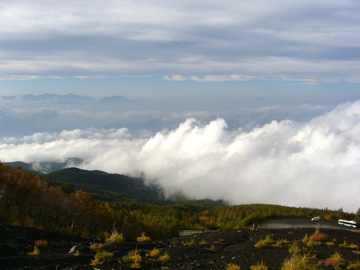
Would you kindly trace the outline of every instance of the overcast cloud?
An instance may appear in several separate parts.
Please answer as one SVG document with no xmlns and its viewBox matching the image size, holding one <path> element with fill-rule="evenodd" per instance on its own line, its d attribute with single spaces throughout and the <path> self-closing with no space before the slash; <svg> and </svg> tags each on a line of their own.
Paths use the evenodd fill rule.
<svg viewBox="0 0 360 270">
<path fill-rule="evenodd" d="M 78 77 L 78 78 L 107 77 L 125 75 L 155 75 L 162 76 L 167 80 L 192 80 L 202 82 L 210 81 L 275 79 L 303 81 L 310 84 L 322 82 L 359 82 L 360 61 L 360 3 L 356 0 L 282 1 L 278 0 L 232 1 L 144 1 L 107 0 L 103 1 L 49 1 L 1 0 L 0 5 L 0 79 L 7 80 Z"/>
<path fill-rule="evenodd" d="M 51 133 L 35 133 L 29 136 L 0 138 L 0 157 L 6 161 L 21 160 L 27 162 L 57 160 L 65 160 L 71 157 L 78 157 L 85 160 L 81 167 L 87 169 L 99 169 L 109 172 L 126 174 L 134 176 L 145 175 L 149 181 L 153 181 L 161 185 L 168 194 L 179 190 L 194 198 L 223 199 L 235 204 L 252 203 L 270 203 L 295 206 L 302 206 L 338 209 L 342 206 L 344 210 L 355 212 L 360 205 L 359 193 L 360 187 L 359 177 L 360 171 L 360 101 L 342 104 L 331 111 L 305 122 L 296 122 L 288 120 L 272 121 L 247 131 L 242 129 L 229 129 L 224 119 L 219 118 L 209 122 L 201 122 L 190 117 L 176 128 L 136 136 L 127 129 L 77 129 Z"/>
</svg>

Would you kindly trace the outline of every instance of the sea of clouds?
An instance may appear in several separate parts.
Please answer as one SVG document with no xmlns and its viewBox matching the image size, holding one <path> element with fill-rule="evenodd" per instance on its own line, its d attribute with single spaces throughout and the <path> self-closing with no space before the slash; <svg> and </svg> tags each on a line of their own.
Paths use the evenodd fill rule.
<svg viewBox="0 0 360 270">
<path fill-rule="evenodd" d="M 152 133 L 134 134 L 126 128 L 114 129 L 105 129 L 93 128 L 66 130 L 59 132 L 51 132 L 35 133 L 29 136 L 4 137 L 0 139 L 0 160 L 4 162 L 20 160 L 26 162 L 51 161 L 59 161 L 74 157 L 82 158 L 84 162 L 79 166 L 84 169 L 94 169 L 134 176 L 145 176 L 147 181 L 157 183 L 169 194 L 180 191 L 193 198 L 223 199 L 233 204 L 256 203 L 267 203 L 293 206 L 341 209 L 355 213 L 360 206 L 360 101 L 343 103 L 332 110 L 305 122 L 299 122 L 287 120 L 279 121 L 270 121 L 263 125 L 247 129 L 230 129 L 223 117 L 204 122 L 190 117 L 174 129 L 164 129 Z"/>
</svg>

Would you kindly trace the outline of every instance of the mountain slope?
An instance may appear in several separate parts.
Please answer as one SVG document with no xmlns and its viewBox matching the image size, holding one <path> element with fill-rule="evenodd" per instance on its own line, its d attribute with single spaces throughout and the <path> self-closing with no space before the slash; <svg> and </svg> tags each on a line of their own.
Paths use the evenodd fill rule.
<svg viewBox="0 0 360 270">
<path fill-rule="evenodd" d="M 89 171 L 76 168 L 68 168 L 53 172 L 47 175 L 49 179 L 83 187 L 90 192 L 95 199 L 104 200 L 136 199 L 136 201 L 156 203 L 160 203 L 165 201 L 162 191 L 159 187 L 155 186 L 146 185 L 142 179 L 129 177 L 124 175 L 116 174 L 111 174 L 101 171 L 96 170 L 94 171 Z"/>
</svg>

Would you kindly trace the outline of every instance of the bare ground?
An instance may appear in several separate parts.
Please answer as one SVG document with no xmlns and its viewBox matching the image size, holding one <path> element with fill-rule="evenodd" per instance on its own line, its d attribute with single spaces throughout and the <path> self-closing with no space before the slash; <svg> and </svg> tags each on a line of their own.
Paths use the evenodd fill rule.
<svg viewBox="0 0 360 270">
<path fill-rule="evenodd" d="M 124 260 L 124 256 L 135 250 L 142 258 L 139 269 L 157 269 L 162 270 L 173 269 L 226 269 L 230 263 L 240 265 L 242 270 L 248 270 L 253 265 L 263 261 L 271 269 L 281 269 L 282 264 L 289 256 L 289 245 L 296 240 L 301 241 L 306 234 L 310 235 L 314 233 L 315 228 L 298 228 L 294 227 L 282 229 L 260 228 L 256 230 L 249 228 L 238 230 L 232 230 L 208 232 L 192 235 L 178 237 L 163 241 L 151 241 L 142 243 L 136 242 L 129 242 L 105 244 L 102 249 L 113 252 L 113 257 L 99 265 L 90 265 L 95 255 L 95 251 L 90 250 L 90 243 L 94 240 L 76 238 L 25 227 L 0 226 L 0 269 L 66 269 L 70 270 L 81 269 L 132 269 L 132 264 Z M 314 254 L 321 269 L 334 269 L 324 265 L 324 261 L 336 252 L 340 252 L 341 256 L 345 259 L 347 264 L 352 261 L 360 260 L 360 233 L 356 231 L 320 228 L 321 232 L 327 235 L 329 241 L 335 245 L 324 244 L 306 248 Z M 288 240 L 289 244 L 284 244 L 280 247 L 269 246 L 265 248 L 255 248 L 254 244 L 269 235 L 275 241 L 280 240 Z M 34 240 L 45 240 L 48 242 L 48 246 L 40 247 L 40 255 L 29 255 L 34 249 Z M 161 261 L 159 257 L 150 257 L 149 252 L 155 248 L 159 249 L 161 255 L 168 254 L 170 259 Z M 80 250 L 78 254 L 73 253 L 69 254 L 70 249 L 77 244 Z M 344 242 L 348 243 L 349 247 L 339 247 Z M 347 269 L 345 264 L 342 269 Z M 353 244 L 351 249 L 349 244 Z"/>
</svg>

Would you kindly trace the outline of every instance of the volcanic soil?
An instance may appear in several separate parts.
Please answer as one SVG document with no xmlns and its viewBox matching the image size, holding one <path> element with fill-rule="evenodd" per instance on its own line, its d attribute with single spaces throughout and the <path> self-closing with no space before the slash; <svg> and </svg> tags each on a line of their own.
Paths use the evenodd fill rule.
<svg viewBox="0 0 360 270">
<path fill-rule="evenodd" d="M 107 243 L 102 245 L 102 249 L 113 253 L 112 257 L 101 264 L 90 265 L 97 252 L 89 248 L 94 239 L 81 239 L 31 228 L 10 226 L 0 226 L 0 269 L 65 269 L 69 270 L 92 269 L 132 269 L 136 266 L 124 258 L 130 253 L 141 255 L 141 261 L 136 265 L 143 269 L 175 270 L 180 269 L 227 269 L 231 263 L 241 266 L 241 270 L 249 270 L 250 266 L 262 262 L 267 265 L 269 269 L 280 269 L 284 261 L 289 258 L 289 247 L 296 239 L 302 245 L 301 240 L 306 234 L 310 236 L 315 232 L 315 228 L 296 228 L 278 229 L 260 228 L 256 229 L 246 228 L 239 230 L 213 231 L 178 237 L 162 241 Z M 334 269 L 322 263 L 337 251 L 348 262 L 360 260 L 360 233 L 356 231 L 320 228 L 321 233 L 326 234 L 328 244 L 324 242 L 320 245 L 308 247 L 309 251 L 313 252 L 321 269 Z M 278 247 L 272 245 L 264 248 L 254 248 L 255 243 L 269 235 L 275 244 L 277 240 L 288 240 Z M 39 247 L 40 254 L 33 255 L 35 240 L 46 240 L 44 245 Z M 159 256 L 152 257 L 148 254 L 155 248 L 159 250 Z M 343 243 L 348 243 L 347 247 L 340 247 Z M 76 253 L 75 245 L 79 251 Z M 169 255 L 160 259 L 165 254 Z"/>
</svg>

